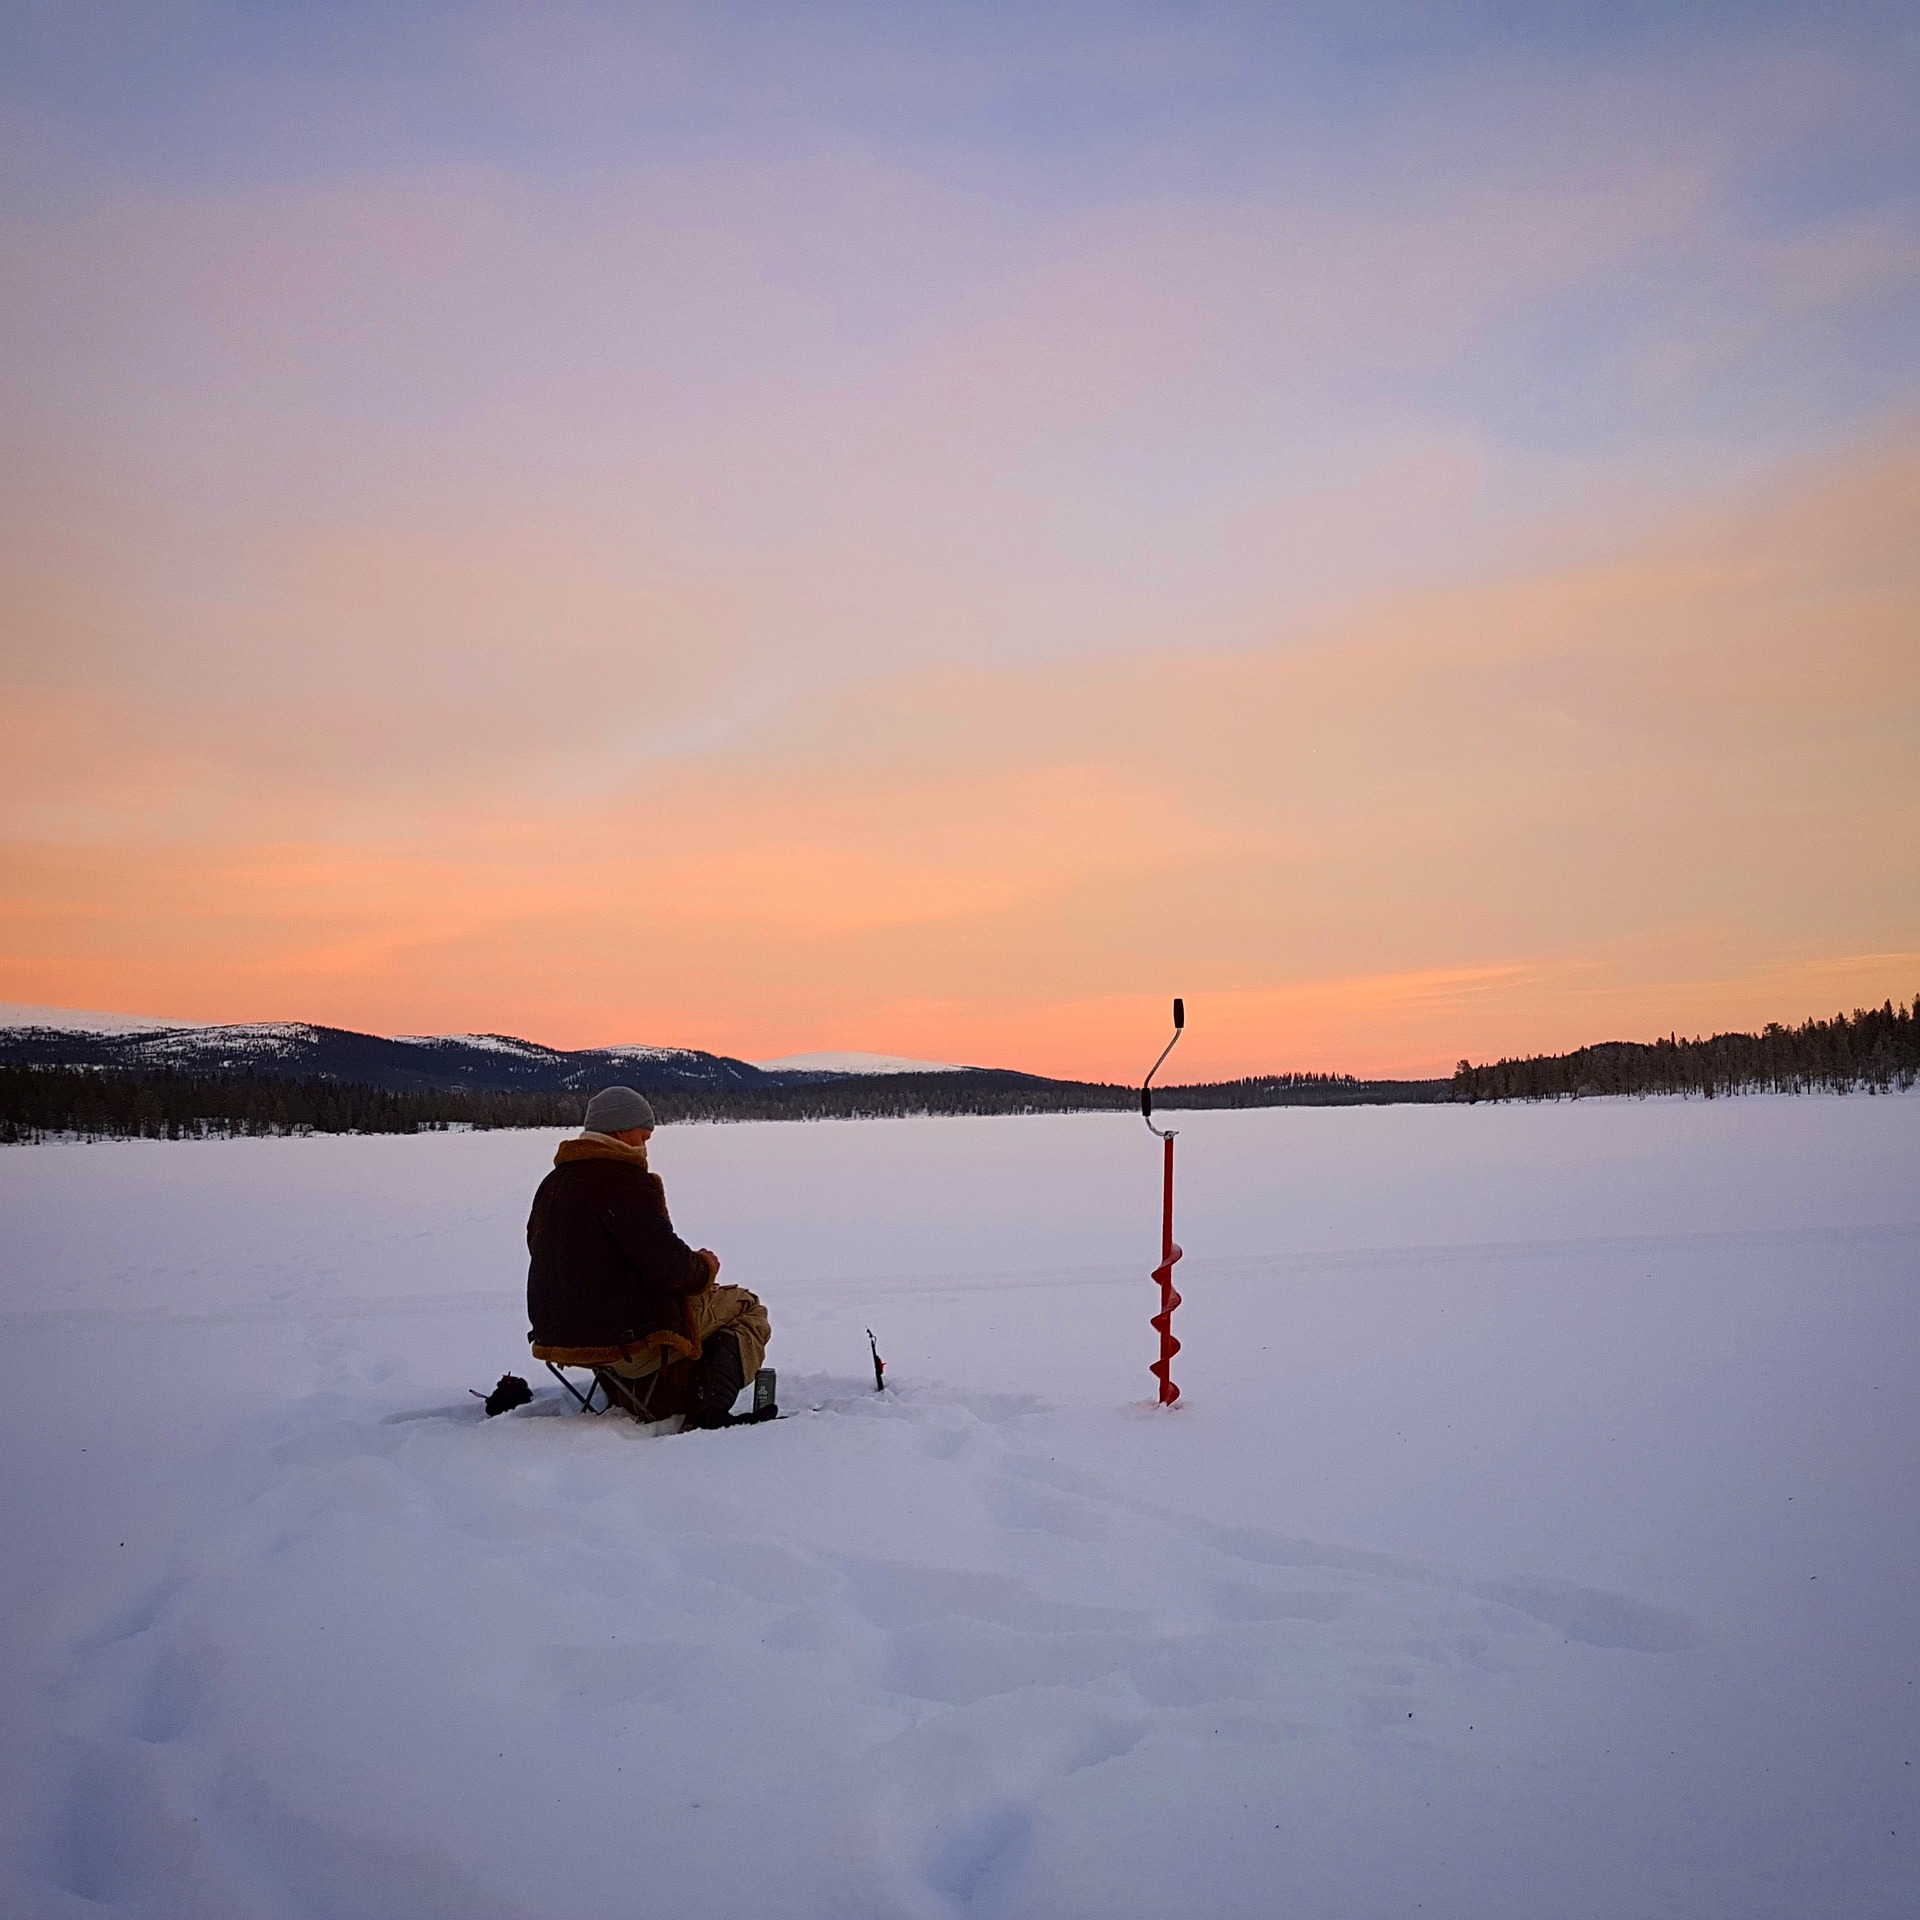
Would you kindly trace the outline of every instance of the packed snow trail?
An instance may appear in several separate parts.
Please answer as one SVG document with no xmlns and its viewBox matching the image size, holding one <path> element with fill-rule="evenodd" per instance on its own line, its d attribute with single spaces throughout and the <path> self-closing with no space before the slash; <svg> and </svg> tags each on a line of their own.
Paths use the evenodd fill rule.
<svg viewBox="0 0 1920 1920">
<path fill-rule="evenodd" d="M 1915 1874 L 1914 1360 L 1920 1356 L 1920 1225 L 1897 1174 L 1920 1137 L 1920 1102 L 1853 1100 L 1417 1115 L 1224 1115 L 1186 1141 L 1215 1186 L 1188 1209 L 1183 1407 L 1150 1407 L 1147 1263 L 1103 1258 L 1153 1232 L 1153 1167 L 1129 1221 L 1123 1137 L 1109 1120 L 693 1129 L 660 1136 L 677 1216 L 717 1241 L 730 1195 L 729 1270 L 773 1301 L 785 1420 L 762 1428 L 677 1437 L 573 1414 L 557 1389 L 492 1422 L 465 1392 L 520 1361 L 514 1233 L 546 1144 L 535 1136 L 19 1150 L 7 1155 L 9 1538 L 31 1546 L 8 1570 L 8 1911 L 34 1915 L 546 1916 L 577 1904 L 695 1916 L 1527 1915 L 1896 1913 Z M 882 1329 L 889 1391 L 873 1392 L 866 1325 Z M 1011 1231 L 977 1213 L 983 1192 L 1004 1192 Z M 831 1152 L 850 1191 L 820 1187 Z"/>
</svg>

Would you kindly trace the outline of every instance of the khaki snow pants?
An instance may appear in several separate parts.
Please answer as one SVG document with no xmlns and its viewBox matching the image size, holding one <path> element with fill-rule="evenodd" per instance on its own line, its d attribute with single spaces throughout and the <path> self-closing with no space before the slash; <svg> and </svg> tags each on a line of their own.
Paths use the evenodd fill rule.
<svg viewBox="0 0 1920 1920">
<path fill-rule="evenodd" d="M 770 1318 L 765 1307 L 755 1294 L 742 1287 L 718 1284 L 688 1299 L 688 1311 L 693 1333 L 702 1345 L 713 1335 L 724 1330 L 733 1332 L 739 1343 L 744 1379 L 750 1384 L 764 1362 L 766 1348 L 771 1338 Z M 607 1370 L 621 1377 L 639 1379 L 657 1372 L 662 1364 L 659 1348 L 649 1348 L 630 1361 L 611 1364 Z"/>
</svg>

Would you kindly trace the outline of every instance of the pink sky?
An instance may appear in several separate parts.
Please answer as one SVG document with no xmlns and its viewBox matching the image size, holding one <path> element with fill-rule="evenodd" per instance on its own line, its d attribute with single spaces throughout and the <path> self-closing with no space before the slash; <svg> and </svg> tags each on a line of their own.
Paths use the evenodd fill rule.
<svg viewBox="0 0 1920 1920">
<path fill-rule="evenodd" d="M 1906 122 L 1875 63 L 1826 48 L 1687 49 L 1685 58 L 1472 59 L 1368 127 L 1268 137 L 1244 178 L 989 141 L 960 161 L 906 136 L 745 138 L 558 166 L 466 145 L 269 164 L 259 143 L 217 170 L 82 166 L 51 107 L 14 139 L 18 177 L 66 182 L 5 203 L 4 707 L 0 709 L 0 998 L 219 1020 L 293 1016 L 389 1032 L 505 1030 L 556 1043 L 681 1042 L 753 1057 L 839 1047 L 1123 1078 L 1185 994 L 1184 1073 L 1446 1071 L 1456 1059 L 1789 1019 L 1920 991 L 1920 389 L 1906 328 L 1920 282 L 1920 230 L 1903 187 L 1760 216 L 1759 182 Z M 543 114 L 568 70 L 564 50 L 525 80 Z"/>
</svg>

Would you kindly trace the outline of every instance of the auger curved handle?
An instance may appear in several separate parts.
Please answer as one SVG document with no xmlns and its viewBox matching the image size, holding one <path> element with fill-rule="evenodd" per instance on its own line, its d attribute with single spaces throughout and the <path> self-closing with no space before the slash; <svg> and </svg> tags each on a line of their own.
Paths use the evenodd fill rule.
<svg viewBox="0 0 1920 1920">
<path fill-rule="evenodd" d="M 1171 1138 L 1176 1130 L 1158 1128 L 1153 1124 L 1152 1111 L 1151 1081 L 1180 1038 L 1184 1028 L 1184 1000 L 1177 996 L 1173 1001 L 1174 1033 L 1149 1071 L 1142 1085 L 1140 1096 L 1141 1114 L 1152 1133 L 1164 1139 Z"/>
</svg>

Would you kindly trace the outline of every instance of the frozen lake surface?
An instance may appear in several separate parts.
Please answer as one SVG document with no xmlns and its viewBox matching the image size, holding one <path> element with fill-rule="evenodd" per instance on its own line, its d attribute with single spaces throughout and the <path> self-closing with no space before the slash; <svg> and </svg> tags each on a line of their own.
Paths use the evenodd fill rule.
<svg viewBox="0 0 1920 1920">
<path fill-rule="evenodd" d="M 0 1909 L 8 1913 L 383 1920 L 605 1912 L 821 1920 L 1157 1916 L 1788 1917 L 1909 1914 L 1920 1871 L 1920 1097 L 1186 1114 L 1181 1117 L 1180 1409 L 1150 1408 L 1158 1149 L 1131 1115 L 664 1129 L 653 1148 L 680 1227 L 770 1301 L 787 1421 L 690 1437 L 568 1416 L 524 1353 L 522 1222 L 553 1134 L 50 1146 L 0 1150 L 0 1318 L 6 1330 Z M 534 1406 L 489 1423 L 468 1394 L 512 1368 L 543 1388 Z M 872 1392 L 865 1327 L 878 1333 L 895 1392 Z"/>
</svg>

